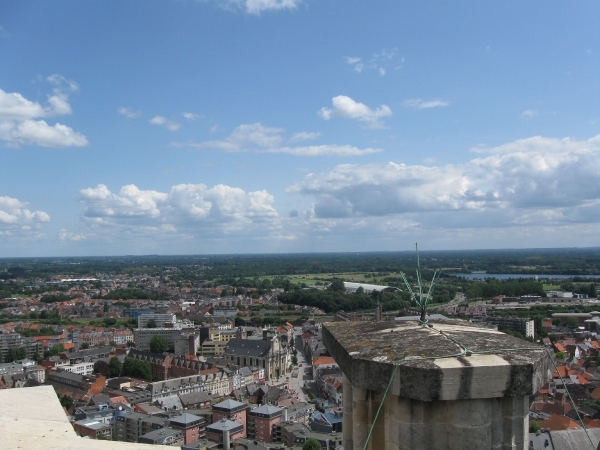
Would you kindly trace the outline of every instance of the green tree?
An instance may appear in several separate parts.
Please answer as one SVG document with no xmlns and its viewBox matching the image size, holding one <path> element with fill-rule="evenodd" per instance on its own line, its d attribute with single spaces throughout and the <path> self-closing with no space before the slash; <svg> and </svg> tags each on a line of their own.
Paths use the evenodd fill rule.
<svg viewBox="0 0 600 450">
<path fill-rule="evenodd" d="M 157 328 L 157 324 L 155 319 L 149 319 L 146 325 L 146 328 Z"/>
<path fill-rule="evenodd" d="M 541 430 L 541 426 L 537 421 L 533 420 L 531 422 L 530 420 L 529 431 L 531 433 L 535 433 L 540 430 Z"/>
<path fill-rule="evenodd" d="M 162 336 L 158 335 L 154 335 L 150 341 L 149 345 L 150 347 L 150 351 L 153 353 L 162 353 L 168 350 L 168 345 L 166 339 Z"/>
<path fill-rule="evenodd" d="M 328 290 L 335 292 L 345 292 L 345 286 L 343 280 L 338 278 L 334 278 L 330 285 L 329 284 Z"/>
<path fill-rule="evenodd" d="M 561 322 L 562 321 L 558 318 L 554 318 L 552 321 L 552 324 L 555 326 L 559 326 Z"/>
<path fill-rule="evenodd" d="M 477 284 L 473 284 L 466 290 L 465 294 L 468 299 L 473 299 L 480 298 L 483 296 L 483 292 L 481 287 Z"/>
<path fill-rule="evenodd" d="M 293 355 L 291 359 L 292 365 L 297 365 L 298 363 L 298 361 L 297 356 Z"/>
<path fill-rule="evenodd" d="M 8 349 L 6 358 L 5 362 L 9 363 L 12 362 L 19 360 L 25 359 L 27 355 L 26 354 L 26 349 L 23 347 L 14 347 Z"/>
<path fill-rule="evenodd" d="M 308 438 L 304 443 L 302 447 L 302 450 L 322 450 L 321 443 L 320 445 L 319 441 L 313 438 Z"/>
<path fill-rule="evenodd" d="M 126 358 L 122 368 L 121 375 L 124 376 L 128 376 L 136 378 L 140 378 L 148 381 L 152 381 L 152 373 L 150 363 L 147 361 L 143 361 L 132 358 Z"/>
<path fill-rule="evenodd" d="M 73 398 L 65 394 L 61 398 L 60 396 L 60 401 L 61 405 L 67 409 L 69 409 L 73 407 L 74 406 L 74 402 Z"/>
<path fill-rule="evenodd" d="M 597 297 L 597 293 L 595 284 L 593 283 L 591 283 L 589 289 L 589 294 L 588 294 L 590 298 L 595 298 Z"/>
<path fill-rule="evenodd" d="M 109 364 L 102 360 L 99 360 L 94 363 L 94 373 L 103 375 L 105 377 L 110 377 L 110 371 Z"/>
<path fill-rule="evenodd" d="M 557 352 L 555 356 L 556 356 L 557 359 L 563 359 L 567 356 L 566 355 L 564 352 L 560 351 L 558 352 Z"/>
<path fill-rule="evenodd" d="M 566 323 L 567 327 L 572 328 L 577 328 L 579 325 L 579 321 L 574 317 L 568 317 Z"/>
<path fill-rule="evenodd" d="M 103 311 L 106 313 L 109 312 L 109 307 L 108 302 L 105 302 L 103 307 Z"/>
<path fill-rule="evenodd" d="M 65 351 L 64 346 L 63 344 L 57 344 L 50 348 L 49 351 L 51 356 L 54 356 Z"/>
<path fill-rule="evenodd" d="M 110 359 L 109 364 L 110 373 L 110 377 L 116 377 L 120 376 L 122 368 L 122 365 L 118 358 L 118 357 L 115 356 Z"/>
<path fill-rule="evenodd" d="M 89 343 L 85 342 L 80 345 L 80 349 L 88 349 L 89 347 Z"/>
</svg>

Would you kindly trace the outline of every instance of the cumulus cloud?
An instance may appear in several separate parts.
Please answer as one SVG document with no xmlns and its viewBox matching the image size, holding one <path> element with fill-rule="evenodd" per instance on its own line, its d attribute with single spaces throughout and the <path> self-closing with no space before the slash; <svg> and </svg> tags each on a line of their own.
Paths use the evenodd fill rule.
<svg viewBox="0 0 600 450">
<path fill-rule="evenodd" d="M 220 184 L 209 188 L 203 184 L 181 184 L 172 187 L 168 193 L 151 190 L 143 190 L 134 185 L 123 186 L 118 193 L 111 192 L 107 186 L 101 184 L 93 188 L 82 189 L 80 201 L 84 206 L 84 216 L 91 226 L 116 225 L 132 227 L 147 227 L 192 230 L 210 230 L 216 233 L 225 233 L 243 229 L 248 226 L 257 226 L 276 227 L 280 216 L 273 206 L 274 197 L 265 190 L 248 192 L 241 189 Z"/>
<path fill-rule="evenodd" d="M 139 110 L 135 111 L 131 108 L 121 106 L 117 109 L 118 113 L 126 117 L 127 118 L 136 118 L 141 116 L 141 111 Z"/>
<path fill-rule="evenodd" d="M 318 138 L 322 134 L 319 132 L 297 132 L 299 133 L 294 133 L 290 139 L 288 140 L 291 142 L 296 142 L 306 140 L 313 140 Z"/>
<path fill-rule="evenodd" d="M 373 109 L 362 103 L 358 102 L 347 96 L 340 95 L 332 98 L 332 102 L 333 108 L 328 108 L 324 107 L 319 111 L 319 115 L 326 120 L 336 117 L 345 117 L 368 123 L 370 128 L 377 128 L 382 127 L 381 118 L 393 115 L 391 109 L 386 105 L 380 105 L 379 108 Z"/>
<path fill-rule="evenodd" d="M 0 89 L 0 139 L 6 141 L 9 146 L 17 147 L 21 145 L 35 145 L 47 147 L 66 147 L 75 146 L 79 147 L 88 145 L 88 141 L 84 135 L 61 123 L 50 125 L 42 118 L 73 114 L 68 99 L 69 93 L 78 91 L 78 86 L 75 82 L 55 73 L 45 79 L 54 86 L 52 95 L 48 95 L 47 104 L 43 105 L 38 102 L 29 100 L 19 93 L 10 93 Z"/>
<path fill-rule="evenodd" d="M 50 217 L 46 212 L 40 211 L 33 211 L 27 208 L 27 204 L 15 198 L 4 196 L 0 196 L 0 236 L 28 236 L 40 228 L 40 224 L 42 224 L 50 221 Z"/>
<path fill-rule="evenodd" d="M 28 144 L 55 148 L 75 146 L 80 147 L 88 145 L 88 142 L 85 136 L 69 127 L 58 123 L 49 126 L 45 120 L 28 120 L 18 121 L 4 121 L 0 120 L 0 139 L 7 141 L 9 145 L 16 146 L 23 144 Z"/>
<path fill-rule="evenodd" d="M 76 233 L 69 231 L 65 229 L 61 229 L 59 233 L 59 239 L 64 242 L 65 241 L 73 241 L 75 242 L 84 240 L 88 238 L 89 236 L 83 233 Z"/>
<path fill-rule="evenodd" d="M 302 0 L 220 0 L 219 5 L 225 9 L 236 11 L 242 11 L 249 14 L 257 15 L 257 16 L 266 11 L 276 11 L 297 9 Z"/>
<path fill-rule="evenodd" d="M 528 119 L 537 116 L 538 112 L 537 110 L 527 109 L 520 114 L 520 117 Z"/>
<path fill-rule="evenodd" d="M 199 119 L 201 116 L 195 113 L 189 112 L 183 112 L 182 115 L 185 119 L 189 121 L 193 121 Z"/>
<path fill-rule="evenodd" d="M 427 166 L 392 163 L 339 165 L 329 172 L 307 175 L 304 180 L 289 187 L 287 193 L 313 196 L 316 200 L 309 216 L 324 222 L 348 218 L 356 219 L 395 216 L 443 228 L 473 226 L 501 227 L 537 222 L 548 224 L 600 222 L 600 135 L 587 140 L 561 139 L 538 137 L 519 140 L 491 148 L 476 148 L 477 152 L 487 154 L 459 165 Z"/>
<path fill-rule="evenodd" d="M 167 118 L 163 116 L 158 115 L 149 120 L 149 123 L 156 125 L 162 126 L 166 128 L 170 131 L 177 131 L 181 126 L 182 125 L 178 123 Z"/>
<path fill-rule="evenodd" d="M 345 59 L 348 65 L 352 66 L 352 70 L 358 73 L 362 73 L 365 70 L 375 70 L 381 76 L 386 75 L 388 68 L 395 64 L 394 61 L 397 49 L 388 50 L 384 49 L 379 53 L 375 53 L 370 57 L 365 58 L 353 56 L 352 57 L 346 56 Z M 401 63 L 404 63 L 404 58 L 401 58 Z M 396 68 L 400 68 L 396 64 Z"/>
<path fill-rule="evenodd" d="M 360 149 L 355 146 L 330 144 L 307 146 L 283 146 L 285 129 L 265 126 L 260 123 L 254 124 L 243 124 L 235 128 L 229 136 L 221 140 L 214 140 L 197 143 L 172 143 L 176 146 L 185 146 L 199 148 L 214 148 L 228 152 L 282 153 L 298 156 L 335 156 L 339 157 L 358 156 L 380 152 L 381 149 L 372 148 Z M 303 132 L 294 134 L 289 141 L 291 142 L 309 139 L 316 139 L 321 133 L 313 133 Z"/>
<path fill-rule="evenodd" d="M 426 109 L 438 107 L 442 107 L 449 106 L 450 102 L 446 100 L 435 99 L 426 101 L 419 99 L 409 99 L 404 102 L 404 106 L 411 108 L 420 109 Z"/>
</svg>

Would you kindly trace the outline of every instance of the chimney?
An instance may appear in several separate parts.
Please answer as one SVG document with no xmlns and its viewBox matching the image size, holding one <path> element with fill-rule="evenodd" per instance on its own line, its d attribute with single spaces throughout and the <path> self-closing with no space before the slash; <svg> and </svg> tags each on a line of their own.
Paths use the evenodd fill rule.
<svg viewBox="0 0 600 450">
<path fill-rule="evenodd" d="M 381 322 L 382 320 L 382 306 L 378 301 L 375 312 L 375 321 L 377 322 Z"/>
<path fill-rule="evenodd" d="M 190 355 L 196 355 L 196 348 L 195 341 L 196 335 L 194 334 L 192 334 L 188 336 L 188 352 L 186 352 Z"/>
<path fill-rule="evenodd" d="M 223 425 L 223 448 L 226 449 L 230 449 L 230 438 L 229 431 L 227 428 L 227 419 L 222 419 Z"/>
</svg>

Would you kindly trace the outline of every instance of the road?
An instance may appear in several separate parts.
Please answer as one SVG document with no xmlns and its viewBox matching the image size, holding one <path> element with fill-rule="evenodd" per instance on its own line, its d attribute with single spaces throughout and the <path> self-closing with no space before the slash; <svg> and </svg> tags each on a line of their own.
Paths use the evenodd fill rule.
<svg viewBox="0 0 600 450">
<path fill-rule="evenodd" d="M 306 356 L 304 353 L 301 338 L 301 330 L 296 331 L 294 328 L 294 341 L 297 352 L 298 365 L 298 369 L 293 369 L 297 371 L 298 375 L 297 377 L 290 377 L 290 387 L 298 393 L 298 397 L 299 401 L 303 402 L 307 401 L 306 397 L 302 389 L 305 379 L 311 380 L 313 376 L 307 376 L 304 372 L 305 368 L 309 366 L 307 362 Z"/>
<path fill-rule="evenodd" d="M 297 354 L 298 364 L 291 372 L 279 377 L 280 378 L 268 382 L 269 385 L 279 386 L 287 381 L 289 388 L 294 391 L 295 394 L 300 402 L 306 402 L 307 398 L 303 390 L 304 382 L 306 380 L 312 380 L 312 376 L 304 374 L 304 368 L 311 366 L 307 362 L 306 356 L 303 351 L 301 337 L 301 329 L 296 329 L 295 327 L 293 336 L 295 347 L 298 353 Z M 296 377 L 292 377 L 292 374 L 295 370 L 299 375 Z"/>
</svg>

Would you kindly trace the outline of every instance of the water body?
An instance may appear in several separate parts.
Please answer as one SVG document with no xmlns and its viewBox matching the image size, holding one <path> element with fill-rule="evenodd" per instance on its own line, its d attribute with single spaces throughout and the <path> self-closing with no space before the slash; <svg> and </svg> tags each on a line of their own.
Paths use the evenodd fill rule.
<svg viewBox="0 0 600 450">
<path fill-rule="evenodd" d="M 545 274 L 503 274 L 481 273 L 451 273 L 450 276 L 461 277 L 471 280 L 478 279 L 482 279 L 495 278 L 500 280 L 524 278 L 535 279 L 567 279 L 577 277 L 595 279 L 600 279 L 600 275 L 567 275 Z"/>
</svg>

